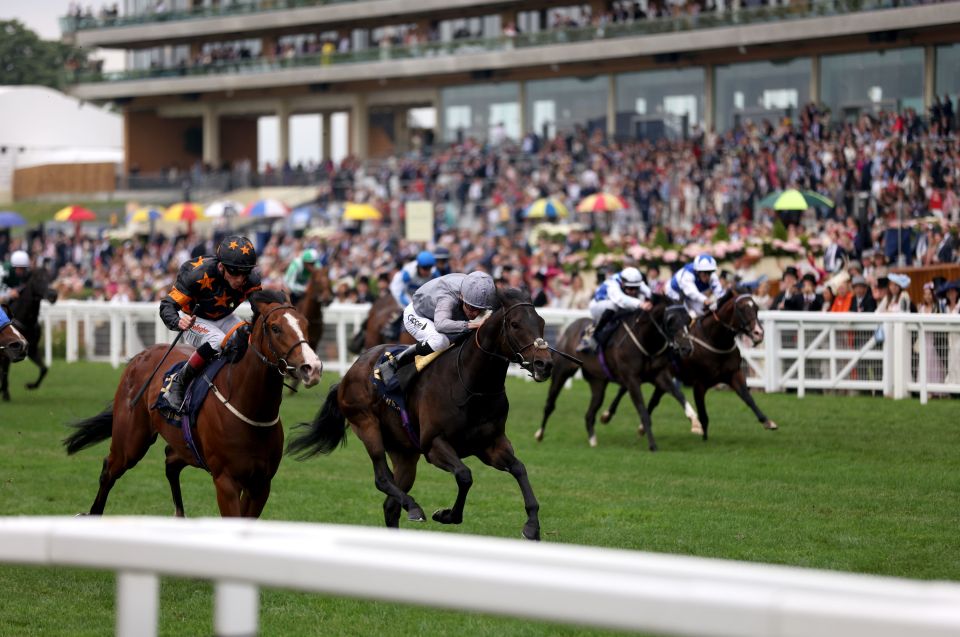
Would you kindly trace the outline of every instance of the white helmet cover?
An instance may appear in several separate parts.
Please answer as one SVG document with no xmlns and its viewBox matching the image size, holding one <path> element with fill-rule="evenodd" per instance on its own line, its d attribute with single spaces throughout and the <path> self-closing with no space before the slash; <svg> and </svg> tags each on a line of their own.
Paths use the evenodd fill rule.
<svg viewBox="0 0 960 637">
<path fill-rule="evenodd" d="M 707 254 L 702 254 L 697 256 L 694 263 L 694 270 L 698 272 L 711 272 L 716 271 L 717 267 L 715 259 L 711 256 Z"/>
<path fill-rule="evenodd" d="M 24 250 L 18 250 L 12 253 L 10 263 L 12 267 L 20 267 L 29 268 L 31 264 L 29 256 Z"/>
<path fill-rule="evenodd" d="M 620 273 L 620 278 L 623 287 L 639 287 L 643 281 L 643 276 L 637 268 L 633 267 L 626 267 Z"/>
</svg>

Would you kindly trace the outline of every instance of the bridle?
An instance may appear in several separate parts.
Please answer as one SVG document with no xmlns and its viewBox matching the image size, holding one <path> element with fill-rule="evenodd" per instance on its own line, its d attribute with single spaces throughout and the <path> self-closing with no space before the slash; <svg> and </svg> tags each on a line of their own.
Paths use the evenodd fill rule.
<svg viewBox="0 0 960 637">
<path fill-rule="evenodd" d="M 734 305 L 734 318 L 737 325 L 723 321 L 719 316 L 716 310 L 712 311 L 713 318 L 724 328 L 733 333 L 734 336 L 741 334 L 749 335 L 749 327 L 740 307 L 740 302 L 746 300 L 753 304 L 752 298 L 746 294 L 741 294 L 732 301 Z"/>
<path fill-rule="evenodd" d="M 263 322 L 262 334 L 266 335 L 267 345 L 276 362 L 270 360 L 256 347 L 252 343 L 250 348 L 265 365 L 276 369 L 281 376 L 285 376 L 291 371 L 297 368 L 288 364 L 287 359 L 294 349 L 303 344 L 309 345 L 308 340 L 302 339 L 293 344 L 283 355 L 280 355 L 275 347 L 270 330 L 267 327 L 266 321 L 272 313 L 280 310 L 295 309 L 293 306 L 288 304 L 275 307 L 265 313 L 258 316 L 258 320 Z"/>
</svg>

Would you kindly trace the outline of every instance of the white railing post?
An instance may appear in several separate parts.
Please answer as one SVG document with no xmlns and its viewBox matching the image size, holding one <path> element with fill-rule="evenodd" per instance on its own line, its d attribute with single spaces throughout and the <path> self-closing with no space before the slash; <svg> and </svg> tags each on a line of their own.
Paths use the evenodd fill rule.
<svg viewBox="0 0 960 637">
<path fill-rule="evenodd" d="M 109 337 L 110 363 L 114 368 L 118 368 L 120 364 L 122 341 L 122 331 L 121 316 L 118 314 L 111 314 L 109 320 Z"/>
<path fill-rule="evenodd" d="M 156 637 L 158 630 L 159 604 L 159 577 L 154 573 L 126 572 L 122 571 L 117 574 L 116 637 Z"/>
<path fill-rule="evenodd" d="M 918 323 L 917 339 L 918 345 L 918 368 L 917 375 L 919 383 L 919 396 L 921 404 L 927 404 L 929 392 L 927 386 L 928 381 L 927 372 L 927 357 L 925 343 L 926 337 L 923 323 Z"/>
<path fill-rule="evenodd" d="M 779 340 L 780 336 L 779 327 L 777 320 L 771 317 L 766 319 L 769 325 L 764 343 L 765 355 L 764 382 L 764 391 L 768 393 L 779 391 L 778 380 L 780 361 L 776 354 L 779 349 Z"/>
<path fill-rule="evenodd" d="M 214 633 L 217 637 L 256 637 L 258 630 L 259 606 L 259 589 L 254 584 L 223 581 L 218 581 L 215 586 Z"/>
<path fill-rule="evenodd" d="M 52 365 L 52 319 L 49 315 L 44 318 L 44 351 L 45 365 L 49 367 Z"/>
<path fill-rule="evenodd" d="M 798 366 L 797 375 L 798 382 L 797 397 L 802 399 L 805 395 L 805 388 L 806 344 L 804 328 L 804 323 L 801 319 L 798 324 L 797 346 L 798 358 L 797 362 Z"/>
<path fill-rule="evenodd" d="M 68 308 L 66 314 L 65 337 L 65 359 L 67 363 L 76 362 L 78 357 L 78 342 L 79 338 L 77 317 L 72 308 Z"/>
<path fill-rule="evenodd" d="M 337 352 L 338 360 L 338 372 L 342 375 L 348 370 L 347 355 L 346 318 L 342 313 L 338 315 L 336 326 Z"/>
<path fill-rule="evenodd" d="M 89 361 L 94 359 L 96 353 L 95 330 L 95 323 L 91 312 L 88 311 L 84 313 L 84 318 L 83 329 L 84 337 L 85 359 Z"/>
<path fill-rule="evenodd" d="M 892 345 L 893 349 L 893 371 L 894 375 L 893 394 L 893 399 L 902 399 L 908 397 L 907 385 L 910 372 L 910 340 L 905 321 L 899 319 L 892 323 L 893 331 Z"/>
</svg>

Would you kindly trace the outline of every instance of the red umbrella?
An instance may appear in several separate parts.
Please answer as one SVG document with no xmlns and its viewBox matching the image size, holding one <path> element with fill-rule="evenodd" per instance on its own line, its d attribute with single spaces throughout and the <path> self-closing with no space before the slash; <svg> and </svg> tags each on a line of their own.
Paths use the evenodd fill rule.
<svg viewBox="0 0 960 637">
<path fill-rule="evenodd" d="M 97 219 L 96 214 L 92 211 L 86 208 L 79 206 L 68 206 L 55 213 L 54 220 L 59 221 L 72 221 L 77 223 L 85 221 L 92 221 Z"/>
</svg>

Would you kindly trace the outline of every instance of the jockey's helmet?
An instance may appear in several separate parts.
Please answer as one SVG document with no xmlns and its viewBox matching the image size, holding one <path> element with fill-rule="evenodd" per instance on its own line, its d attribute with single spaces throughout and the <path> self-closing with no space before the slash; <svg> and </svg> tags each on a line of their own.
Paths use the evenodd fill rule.
<svg viewBox="0 0 960 637">
<path fill-rule="evenodd" d="M 694 264 L 694 270 L 698 272 L 711 272 L 716 271 L 717 267 L 716 262 L 712 256 L 707 254 L 701 254 L 696 257 Z"/>
<path fill-rule="evenodd" d="M 317 262 L 318 258 L 317 251 L 311 248 L 310 248 L 303 251 L 301 258 L 303 263 L 308 263 L 312 264 Z"/>
<path fill-rule="evenodd" d="M 11 266 L 17 268 L 17 267 L 28 268 L 31 266 L 29 255 L 24 250 L 17 250 L 12 253 L 10 262 Z"/>
<path fill-rule="evenodd" d="M 425 250 L 420 252 L 417 256 L 416 260 L 418 268 L 431 268 L 435 266 L 436 260 L 434 256 L 430 251 Z"/>
<path fill-rule="evenodd" d="M 449 249 L 443 246 L 439 246 L 433 250 L 433 256 L 436 261 L 446 260 L 450 260 L 450 253 Z"/>
<path fill-rule="evenodd" d="M 496 298 L 496 288 L 493 278 L 488 274 L 484 272 L 473 272 L 465 277 L 461 285 L 461 295 L 463 302 L 472 307 L 487 310 L 492 309 Z"/>
<path fill-rule="evenodd" d="M 643 281 L 643 276 L 637 268 L 633 267 L 626 267 L 620 273 L 621 286 L 631 288 L 640 287 Z"/>
<path fill-rule="evenodd" d="M 248 272 L 254 268 L 257 262 L 257 255 L 254 247 L 252 243 L 248 238 L 237 235 L 231 235 L 222 240 L 217 249 L 217 257 L 224 266 L 232 270 L 243 271 Z"/>
</svg>

